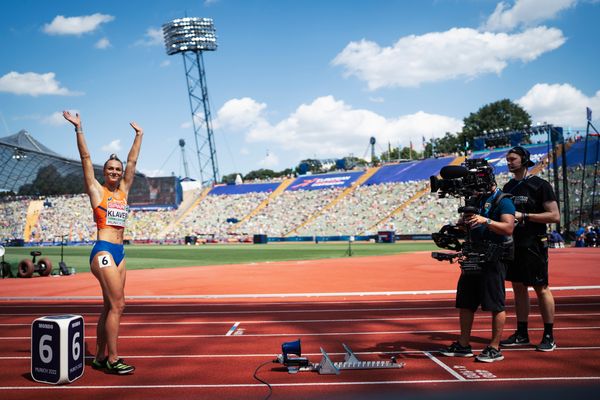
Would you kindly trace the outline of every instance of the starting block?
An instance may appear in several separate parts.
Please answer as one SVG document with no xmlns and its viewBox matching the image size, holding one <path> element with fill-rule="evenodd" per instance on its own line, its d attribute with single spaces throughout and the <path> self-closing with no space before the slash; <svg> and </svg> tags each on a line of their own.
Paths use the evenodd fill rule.
<svg viewBox="0 0 600 400">
<path fill-rule="evenodd" d="M 344 362 L 333 362 L 323 348 L 319 348 L 322 354 L 322 360 L 315 367 L 319 374 L 334 374 L 339 375 L 342 370 L 359 370 L 382 369 L 398 369 L 404 367 L 405 363 L 398 363 L 393 356 L 390 361 L 361 361 L 346 344 L 341 344 L 343 345 L 345 352 Z"/>
<path fill-rule="evenodd" d="M 53 384 L 70 383 L 82 376 L 84 371 L 84 321 L 82 317 L 77 315 L 57 315 L 38 318 L 33 321 L 31 331 L 31 375 L 34 381 Z"/>
<path fill-rule="evenodd" d="M 301 352 L 300 339 L 296 341 L 282 344 L 282 354 L 278 356 L 276 361 L 287 367 L 289 373 L 294 374 L 301 371 L 316 371 L 320 374 L 334 374 L 339 375 L 342 370 L 360 370 L 383 369 L 397 369 L 405 367 L 405 363 L 398 363 L 393 356 L 390 361 L 361 361 L 358 357 L 347 345 L 342 344 L 345 351 L 344 361 L 340 362 L 333 362 L 323 348 L 319 348 L 322 354 L 321 362 L 317 364 L 312 363 L 305 357 L 301 357 Z"/>
</svg>

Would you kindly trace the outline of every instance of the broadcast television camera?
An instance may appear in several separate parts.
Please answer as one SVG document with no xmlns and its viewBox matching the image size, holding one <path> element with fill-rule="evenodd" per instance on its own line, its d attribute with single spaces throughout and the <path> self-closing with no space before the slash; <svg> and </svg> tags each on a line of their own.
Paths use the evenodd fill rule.
<svg viewBox="0 0 600 400">
<path fill-rule="evenodd" d="M 458 213 L 465 214 L 475 214 L 479 213 L 478 203 L 481 196 L 488 196 L 492 194 L 492 189 L 496 184 L 493 169 L 485 159 L 467 159 L 461 166 L 445 166 L 440 171 L 441 179 L 434 176 L 430 177 L 431 193 L 438 193 L 439 198 L 450 196 L 464 199 L 464 206 L 458 207 Z M 469 228 L 463 229 L 455 225 L 444 225 L 439 232 L 432 234 L 432 238 L 438 247 L 454 251 L 453 253 L 445 252 L 432 252 L 432 257 L 440 261 L 458 262 L 463 273 L 477 273 L 481 272 L 483 264 L 501 259 L 511 259 L 513 250 L 512 242 L 498 243 L 487 241 L 472 242 L 471 237 L 471 232 Z M 506 195 L 504 194 L 495 199 L 493 207 Z"/>
<path fill-rule="evenodd" d="M 440 198 L 444 198 L 448 195 L 456 197 L 462 197 L 469 198 L 478 193 L 487 193 L 491 192 L 491 188 L 495 183 L 495 178 L 493 169 L 485 159 L 466 159 L 462 165 L 458 166 L 449 165 L 441 168 L 440 172 L 441 180 L 435 176 L 430 176 L 431 190 L 432 193 L 437 192 Z"/>
</svg>

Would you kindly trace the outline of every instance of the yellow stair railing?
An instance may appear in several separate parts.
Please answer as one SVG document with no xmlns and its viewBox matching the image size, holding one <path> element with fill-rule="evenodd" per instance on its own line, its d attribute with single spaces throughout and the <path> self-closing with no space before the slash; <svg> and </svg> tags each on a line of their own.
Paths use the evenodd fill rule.
<svg viewBox="0 0 600 400">
<path fill-rule="evenodd" d="M 401 204 L 387 215 L 381 219 L 371 226 L 365 231 L 360 233 L 361 235 L 368 231 L 370 231 L 399 213 L 407 207 L 413 202 L 417 200 L 426 194 L 430 192 L 430 184 L 427 184 L 426 187 L 418 191 L 412 196 L 407 200 Z M 465 161 L 466 157 L 464 156 L 458 156 L 452 161 L 447 165 L 459 165 Z"/>
<path fill-rule="evenodd" d="M 362 235 L 367 232 L 370 231 L 399 213 L 407 207 L 413 202 L 421 197 L 430 191 L 430 186 L 428 183 L 427 186 L 417 192 L 387 215 L 368 228 L 366 231 L 359 233 Z"/>
<path fill-rule="evenodd" d="M 166 234 L 172 230 L 177 226 L 178 226 L 183 219 L 205 199 L 212 188 L 213 187 L 206 187 L 194 201 L 187 208 L 182 210 L 179 215 L 175 219 L 175 220 L 168 224 L 163 231 L 163 234 Z"/>
<path fill-rule="evenodd" d="M 35 227 L 38 223 L 40 213 L 43 208 L 43 200 L 31 200 L 27 210 L 26 221 L 24 229 L 24 235 L 23 235 L 25 242 L 30 241 L 33 227 Z"/>
<path fill-rule="evenodd" d="M 324 207 L 317 211 L 308 218 L 301 224 L 284 235 L 286 237 L 296 232 L 336 205 L 340 201 L 353 191 L 377 172 L 381 167 L 372 167 L 374 168 L 369 168 L 350 186 L 340 193 L 340 194 Z"/>
<path fill-rule="evenodd" d="M 230 227 L 227 232 L 233 232 L 244 223 L 259 213 L 263 209 L 272 201 L 276 198 L 295 181 L 295 178 L 288 178 L 281 182 L 281 184 L 266 198 L 255 208 L 245 216 L 238 222 Z"/>
</svg>

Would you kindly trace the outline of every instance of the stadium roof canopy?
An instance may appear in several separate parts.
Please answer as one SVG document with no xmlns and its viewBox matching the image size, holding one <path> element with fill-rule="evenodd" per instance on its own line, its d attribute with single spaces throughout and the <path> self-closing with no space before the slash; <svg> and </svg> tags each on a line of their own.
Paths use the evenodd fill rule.
<svg viewBox="0 0 600 400">
<path fill-rule="evenodd" d="M 22 130 L 17 133 L 0 139 L 0 190 L 18 193 L 24 185 L 31 184 L 37 179 L 39 170 L 49 166 L 55 167 L 50 171 L 57 171 L 53 174 L 44 176 L 44 180 L 52 180 L 44 183 L 49 186 L 55 181 L 61 180 L 68 176 L 79 175 L 82 183 L 82 169 L 80 160 L 73 160 L 60 155 L 39 142 L 26 130 Z M 101 177 L 103 167 L 99 165 L 93 165 L 97 177 Z"/>
</svg>

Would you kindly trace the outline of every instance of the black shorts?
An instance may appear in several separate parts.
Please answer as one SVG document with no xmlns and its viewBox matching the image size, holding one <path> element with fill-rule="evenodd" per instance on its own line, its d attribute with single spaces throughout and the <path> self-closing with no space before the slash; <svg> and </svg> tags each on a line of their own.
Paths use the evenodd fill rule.
<svg viewBox="0 0 600 400">
<path fill-rule="evenodd" d="M 505 288 L 506 266 L 503 262 L 497 261 L 484 264 L 483 271 L 479 274 L 461 274 L 458 282 L 456 298 L 456 308 L 462 308 L 476 311 L 480 304 L 483 311 L 500 312 L 505 310 Z"/>
<path fill-rule="evenodd" d="M 507 281 L 516 282 L 522 283 L 527 286 L 548 286 L 548 248 L 547 241 L 537 240 L 527 247 L 515 247 L 514 261 L 508 262 Z"/>
</svg>

